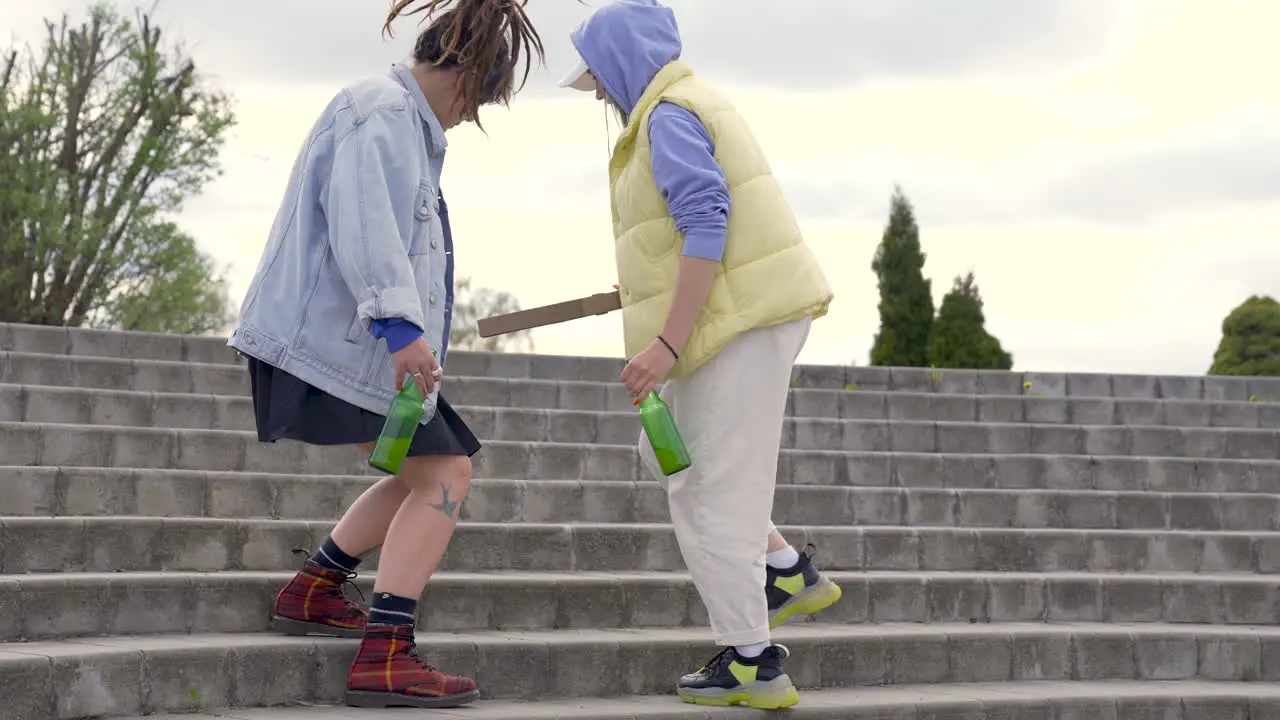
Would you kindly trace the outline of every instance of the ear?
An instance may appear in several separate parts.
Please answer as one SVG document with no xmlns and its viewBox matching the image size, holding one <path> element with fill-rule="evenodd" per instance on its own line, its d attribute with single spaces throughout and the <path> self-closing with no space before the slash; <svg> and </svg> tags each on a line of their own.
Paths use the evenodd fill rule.
<svg viewBox="0 0 1280 720">
<path fill-rule="evenodd" d="M 452 68 L 447 71 L 450 73 L 449 85 L 453 93 L 453 107 L 460 107 L 462 100 L 462 88 L 463 80 L 462 73 L 456 68 Z"/>
<path fill-rule="evenodd" d="M 460 92 L 463 78 L 462 79 L 462 74 L 456 67 L 449 70 L 452 74 L 453 88 L 455 92 Z"/>
</svg>

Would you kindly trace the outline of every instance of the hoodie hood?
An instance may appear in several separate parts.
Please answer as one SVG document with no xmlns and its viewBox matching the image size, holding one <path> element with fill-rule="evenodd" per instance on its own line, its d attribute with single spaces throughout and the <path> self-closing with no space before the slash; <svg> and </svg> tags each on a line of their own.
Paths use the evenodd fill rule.
<svg viewBox="0 0 1280 720">
<path fill-rule="evenodd" d="M 570 38 L 582 59 L 610 96 L 628 116 L 652 80 L 663 67 L 680 58 L 682 43 L 673 10 L 654 0 L 617 0 L 611 4 L 600 8 L 570 34 Z"/>
</svg>

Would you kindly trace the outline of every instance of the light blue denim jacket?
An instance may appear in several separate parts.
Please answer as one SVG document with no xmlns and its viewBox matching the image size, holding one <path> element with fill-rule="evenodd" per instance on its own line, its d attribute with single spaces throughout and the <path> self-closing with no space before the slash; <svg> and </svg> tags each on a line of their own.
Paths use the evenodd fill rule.
<svg viewBox="0 0 1280 720">
<path fill-rule="evenodd" d="M 442 127 L 406 65 L 396 65 L 388 75 L 357 82 L 338 93 L 315 124 L 295 162 L 283 200 L 229 344 L 241 352 L 279 368 L 336 397 L 370 411 L 385 415 L 395 392 L 394 370 L 386 345 L 371 334 L 372 321 L 400 318 L 420 327 L 429 345 L 443 356 L 447 322 L 446 250 L 438 205 L 440 173 L 447 144 Z M 428 400 L 423 424 L 434 415 L 439 384 Z"/>
</svg>

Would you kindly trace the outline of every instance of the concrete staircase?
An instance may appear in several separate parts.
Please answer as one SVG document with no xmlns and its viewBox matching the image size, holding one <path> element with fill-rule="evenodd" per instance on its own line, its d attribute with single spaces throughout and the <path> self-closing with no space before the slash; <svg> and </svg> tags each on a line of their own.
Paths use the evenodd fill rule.
<svg viewBox="0 0 1280 720">
<path fill-rule="evenodd" d="M 1280 481 L 1280 379 L 1177 377 L 798 367 L 780 467 L 775 520 L 795 544 L 816 543 L 819 563 L 844 587 L 845 599 L 813 621 L 784 627 L 775 636 L 794 651 L 788 670 L 806 691 L 792 718 L 881 720 L 1130 718 L 1256 720 L 1280 718 Z M 356 641 L 282 637 L 265 633 L 272 595 L 300 564 L 295 549 L 315 548 L 344 508 L 373 478 L 353 451 L 256 443 L 244 369 L 221 340 L 0 325 L 0 719 L 37 720 L 199 712 L 240 719 L 403 717 L 405 712 L 323 707 L 339 700 Z M 434 715 L 485 719 L 755 717 L 753 710 L 701 710 L 675 700 L 673 682 L 712 655 L 704 611 L 683 568 L 661 492 L 637 464 L 638 421 L 618 384 L 619 360 L 456 353 L 450 355 L 445 392 L 486 442 L 454 545 L 422 603 L 420 643 L 442 667 L 476 677 L 486 698 L 474 707 Z"/>
</svg>

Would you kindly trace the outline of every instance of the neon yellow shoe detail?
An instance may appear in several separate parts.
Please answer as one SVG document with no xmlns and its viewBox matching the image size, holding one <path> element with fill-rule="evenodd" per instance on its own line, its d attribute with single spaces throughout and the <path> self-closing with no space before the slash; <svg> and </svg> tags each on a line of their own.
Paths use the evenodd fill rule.
<svg viewBox="0 0 1280 720">
<path fill-rule="evenodd" d="M 678 696 L 686 703 L 710 706 L 725 706 L 744 705 L 755 709 L 768 710 L 784 709 L 796 705 L 801 699 L 789 676 L 782 670 L 782 661 L 790 655 L 786 646 L 772 645 L 756 658 L 741 658 L 733 648 L 725 648 L 700 670 L 682 678 L 677 687 Z"/>
<path fill-rule="evenodd" d="M 837 602 L 842 596 L 842 589 L 832 581 L 821 575 L 811 561 L 817 549 L 811 543 L 800 555 L 800 559 L 794 567 L 784 570 L 767 567 L 765 592 L 770 612 L 770 628 L 777 628 L 793 616 L 800 615 L 812 615 L 823 610 Z"/>
</svg>

